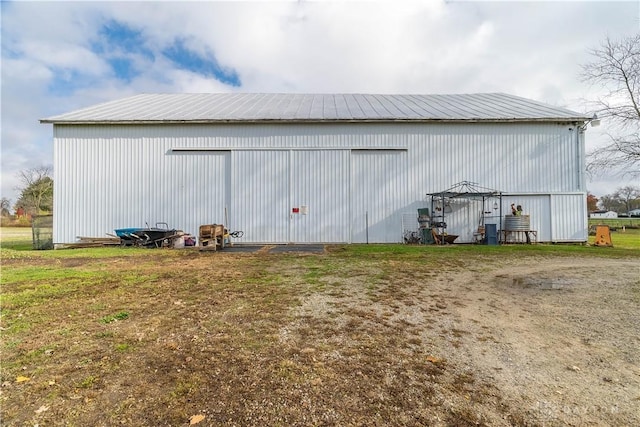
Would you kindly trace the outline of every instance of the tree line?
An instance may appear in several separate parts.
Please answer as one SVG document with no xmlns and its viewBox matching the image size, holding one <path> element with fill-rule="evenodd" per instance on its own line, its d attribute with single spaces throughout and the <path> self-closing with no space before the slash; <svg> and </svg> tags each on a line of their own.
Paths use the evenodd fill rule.
<svg viewBox="0 0 640 427">
<path fill-rule="evenodd" d="M 53 212 L 53 183 L 51 167 L 46 166 L 42 166 L 24 170 L 18 173 L 18 177 L 21 184 L 17 189 L 20 193 L 18 200 L 13 205 L 13 210 L 18 217 L 26 217 L 49 213 Z M 11 200 L 5 197 L 0 200 L 0 213 L 5 217 L 11 215 Z"/>
<path fill-rule="evenodd" d="M 629 185 L 617 189 L 612 193 L 604 195 L 599 198 L 592 194 L 590 192 L 587 197 L 587 208 L 590 213 L 597 210 L 613 211 L 621 214 L 625 214 L 636 209 L 640 209 L 640 187 Z"/>
</svg>

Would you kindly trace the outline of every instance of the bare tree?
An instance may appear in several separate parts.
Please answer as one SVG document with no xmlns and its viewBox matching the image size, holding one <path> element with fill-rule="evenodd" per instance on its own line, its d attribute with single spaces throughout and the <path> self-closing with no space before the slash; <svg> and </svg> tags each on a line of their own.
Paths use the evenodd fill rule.
<svg viewBox="0 0 640 427">
<path fill-rule="evenodd" d="M 610 143 L 589 153 L 588 162 L 588 170 L 594 172 L 613 169 L 622 169 L 623 173 L 633 177 L 640 176 L 640 33 L 617 41 L 606 38 L 600 47 L 591 50 L 594 61 L 583 65 L 582 79 L 593 84 L 601 84 L 608 92 L 594 103 L 600 117 L 610 119 L 620 127 L 620 134 L 616 135 L 609 134 Z"/>
<path fill-rule="evenodd" d="M 618 199 L 622 203 L 626 209 L 626 212 L 628 212 L 635 208 L 636 206 L 637 199 L 640 198 L 640 187 L 634 186 L 626 186 L 624 187 L 618 188 L 614 194 L 614 197 Z"/>
<path fill-rule="evenodd" d="M 619 200 L 615 196 L 611 194 L 603 195 L 599 200 L 599 206 L 601 206 L 603 210 L 608 211 L 616 211 L 620 210 L 621 205 Z"/>
<path fill-rule="evenodd" d="M 614 193 L 605 195 L 599 199 L 598 204 L 600 206 L 605 210 L 610 211 L 615 211 L 621 213 L 628 212 L 638 206 L 640 206 L 640 187 L 631 185 L 617 188 Z"/>
<path fill-rule="evenodd" d="M 0 215 L 3 216 L 10 216 L 11 200 L 5 197 L 2 197 L 0 201 Z"/>
<path fill-rule="evenodd" d="M 24 208 L 28 213 L 35 214 L 39 214 L 44 211 L 52 211 L 53 185 L 53 181 L 51 177 L 51 168 L 47 166 L 41 166 L 19 172 L 18 177 L 23 186 L 21 188 L 17 188 L 21 193 L 19 200 L 16 202 L 16 206 Z"/>
</svg>

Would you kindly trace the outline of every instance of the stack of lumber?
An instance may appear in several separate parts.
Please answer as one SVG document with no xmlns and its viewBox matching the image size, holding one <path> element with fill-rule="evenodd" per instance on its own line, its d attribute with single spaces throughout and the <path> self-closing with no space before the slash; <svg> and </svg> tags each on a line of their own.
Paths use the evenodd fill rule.
<svg viewBox="0 0 640 427">
<path fill-rule="evenodd" d="M 65 244 L 63 247 L 66 248 L 85 248 L 96 247 L 113 246 L 117 246 L 121 244 L 120 238 L 116 237 L 86 237 L 78 236 L 76 243 Z"/>
</svg>

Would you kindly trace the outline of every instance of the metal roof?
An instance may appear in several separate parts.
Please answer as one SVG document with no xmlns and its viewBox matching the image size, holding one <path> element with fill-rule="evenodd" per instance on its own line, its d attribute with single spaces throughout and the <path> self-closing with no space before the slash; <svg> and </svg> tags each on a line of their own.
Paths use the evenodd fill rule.
<svg viewBox="0 0 640 427">
<path fill-rule="evenodd" d="M 589 119 L 583 114 L 528 99 L 501 93 L 438 95 L 385 95 L 363 94 L 272 94 L 228 93 L 203 93 L 199 94 L 141 94 L 42 119 L 40 123 L 69 124 L 103 124 L 186 123 L 251 122 L 329 122 L 448 121 L 584 121 Z"/>
</svg>

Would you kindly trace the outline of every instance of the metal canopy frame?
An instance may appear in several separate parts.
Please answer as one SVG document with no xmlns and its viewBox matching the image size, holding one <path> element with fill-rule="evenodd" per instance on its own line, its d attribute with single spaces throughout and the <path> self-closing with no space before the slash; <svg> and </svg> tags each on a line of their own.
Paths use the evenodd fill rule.
<svg viewBox="0 0 640 427">
<path fill-rule="evenodd" d="M 445 218 L 447 199 L 459 199 L 482 200 L 483 211 L 481 217 L 484 223 L 485 214 L 484 207 L 486 199 L 498 199 L 499 213 L 499 227 L 498 231 L 502 229 L 502 220 L 503 216 L 502 207 L 502 191 L 497 190 L 481 186 L 476 183 L 468 181 L 462 181 L 455 184 L 450 188 L 437 192 L 427 194 L 431 199 L 432 224 L 437 223 L 442 223 L 446 224 Z M 441 211 L 437 215 L 434 206 L 438 200 L 441 202 Z M 434 221 L 437 217 L 441 221 Z"/>
</svg>

